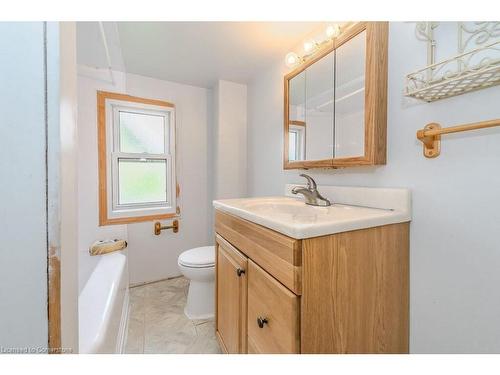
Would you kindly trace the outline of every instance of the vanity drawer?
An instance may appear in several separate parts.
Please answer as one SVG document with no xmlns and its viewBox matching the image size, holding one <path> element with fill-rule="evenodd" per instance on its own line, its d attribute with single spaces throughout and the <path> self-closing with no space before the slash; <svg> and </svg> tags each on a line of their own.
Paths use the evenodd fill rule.
<svg viewBox="0 0 500 375">
<path fill-rule="evenodd" d="M 296 294 L 301 295 L 301 267 L 302 263 L 301 256 L 301 245 L 302 241 L 291 238 L 269 229 L 234 216 L 218 210 L 216 210 L 215 217 L 215 228 L 217 233 L 271 274 L 284 285 Z"/>
<path fill-rule="evenodd" d="M 265 271 L 249 259 L 248 264 L 248 312 L 247 323 L 248 341 L 247 345 L 248 353 L 300 353 L 299 306 L 299 298 L 282 285 Z"/>
</svg>

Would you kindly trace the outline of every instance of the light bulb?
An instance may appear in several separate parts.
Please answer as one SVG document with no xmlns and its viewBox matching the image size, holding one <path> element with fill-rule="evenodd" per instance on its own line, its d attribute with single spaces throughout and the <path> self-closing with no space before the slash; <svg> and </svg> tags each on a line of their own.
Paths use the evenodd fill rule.
<svg viewBox="0 0 500 375">
<path fill-rule="evenodd" d="M 293 52 L 291 52 L 286 55 L 285 60 L 286 65 L 291 68 L 292 67 L 296 65 L 299 61 L 299 58 L 297 54 Z"/>
<path fill-rule="evenodd" d="M 314 43 L 311 41 L 306 41 L 304 44 L 304 50 L 307 54 L 308 53 L 312 51 L 314 47 Z"/>
<path fill-rule="evenodd" d="M 329 25 L 326 29 L 326 34 L 329 38 L 336 37 L 340 35 L 340 26 L 338 25 Z"/>
</svg>

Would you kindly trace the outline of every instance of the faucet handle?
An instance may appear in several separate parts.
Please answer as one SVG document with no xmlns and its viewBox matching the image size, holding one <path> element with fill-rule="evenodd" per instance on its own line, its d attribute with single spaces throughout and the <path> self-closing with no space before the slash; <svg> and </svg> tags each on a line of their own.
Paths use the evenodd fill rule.
<svg viewBox="0 0 500 375">
<path fill-rule="evenodd" d="M 306 178 L 307 182 L 308 189 L 312 190 L 316 190 L 317 189 L 317 185 L 313 178 L 306 174 L 300 174 L 300 176 Z"/>
</svg>

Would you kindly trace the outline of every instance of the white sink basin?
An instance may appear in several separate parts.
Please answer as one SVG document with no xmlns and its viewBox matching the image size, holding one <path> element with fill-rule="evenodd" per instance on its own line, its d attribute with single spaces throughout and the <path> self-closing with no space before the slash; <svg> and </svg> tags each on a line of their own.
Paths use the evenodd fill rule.
<svg viewBox="0 0 500 375">
<path fill-rule="evenodd" d="M 252 198 L 217 200 L 213 203 L 215 208 L 271 229 L 296 239 L 301 239 L 390 224 L 411 221 L 409 204 L 405 206 L 395 202 L 394 208 L 386 207 L 381 208 L 365 207 L 353 205 L 337 204 L 327 207 L 319 207 L 307 205 L 300 199 L 289 197 L 263 197 L 259 198 Z M 386 206 L 390 206 L 390 201 L 385 196 L 383 200 L 377 199 Z M 377 203 L 373 198 L 369 203 Z M 379 189 L 387 191 L 391 189 Z M 354 188 L 358 189 L 368 189 L 366 188 Z M 323 193 L 322 188 L 318 189 Z"/>
</svg>

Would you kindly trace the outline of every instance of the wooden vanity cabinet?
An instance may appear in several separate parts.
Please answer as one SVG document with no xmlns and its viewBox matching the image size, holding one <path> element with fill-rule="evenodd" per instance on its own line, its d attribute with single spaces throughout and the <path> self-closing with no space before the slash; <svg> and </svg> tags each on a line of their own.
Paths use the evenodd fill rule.
<svg viewBox="0 0 500 375">
<path fill-rule="evenodd" d="M 248 264 L 248 328 L 247 333 L 248 353 L 300 353 L 300 298 L 285 287 L 255 263 L 249 259 Z"/>
<path fill-rule="evenodd" d="M 393 224 L 301 240 L 294 239 L 216 209 L 215 223 L 217 248 L 216 265 L 216 334 L 223 350 L 228 353 L 408 353 L 408 301 L 409 223 Z"/>
<path fill-rule="evenodd" d="M 247 306 L 247 280 L 246 271 L 248 262 L 247 258 L 221 237 L 217 235 L 216 244 L 216 282 L 217 286 L 216 293 L 216 333 L 223 351 L 231 354 L 246 353 L 247 343 L 246 334 L 247 326 L 246 322 Z"/>
</svg>

